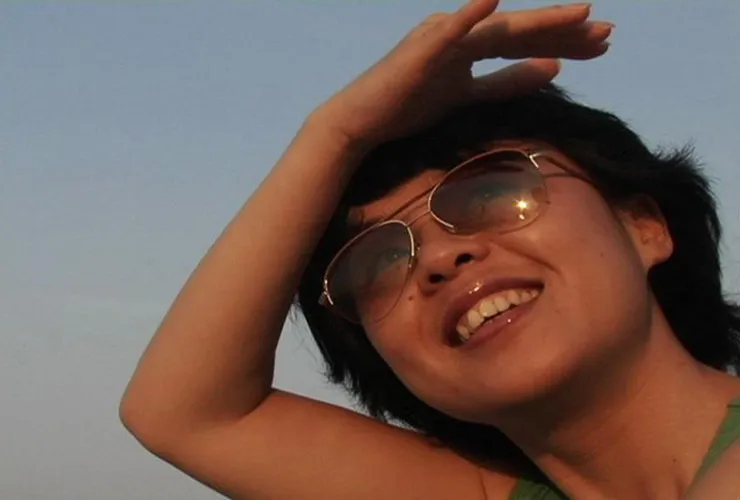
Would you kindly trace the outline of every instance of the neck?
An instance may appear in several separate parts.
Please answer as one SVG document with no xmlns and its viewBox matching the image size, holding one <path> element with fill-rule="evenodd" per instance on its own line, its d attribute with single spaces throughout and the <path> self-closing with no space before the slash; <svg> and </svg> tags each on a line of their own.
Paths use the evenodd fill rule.
<svg viewBox="0 0 740 500">
<path fill-rule="evenodd" d="M 585 382 L 570 384 L 564 391 L 536 404 L 537 408 L 520 409 L 503 418 L 500 427 L 556 484 L 573 498 L 604 499 L 608 498 L 653 499 L 684 497 L 726 413 L 728 400 L 740 393 L 740 381 L 697 362 L 682 348 L 663 320 L 664 331 L 652 336 L 639 358 L 618 373 L 606 366 L 596 379 L 593 373 L 581 377 Z M 593 384 L 593 380 L 610 380 L 606 383 Z M 543 412 L 542 408 L 557 409 Z"/>
</svg>

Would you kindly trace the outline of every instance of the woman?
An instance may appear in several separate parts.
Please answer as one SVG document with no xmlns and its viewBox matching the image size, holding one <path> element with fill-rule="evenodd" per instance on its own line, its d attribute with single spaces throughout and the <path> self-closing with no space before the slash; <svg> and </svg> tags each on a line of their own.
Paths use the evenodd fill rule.
<svg viewBox="0 0 740 500">
<path fill-rule="evenodd" d="M 719 225 L 711 193 L 687 152 L 655 156 L 616 117 L 574 103 L 548 83 L 560 69 L 555 58 L 591 59 L 605 53 L 611 24 L 590 21 L 587 4 L 497 14 L 495 0 L 473 0 L 455 13 L 432 16 L 411 32 L 390 54 L 312 113 L 278 164 L 210 250 L 179 295 L 137 367 L 121 404 L 121 420 L 148 449 L 226 496 L 253 499 L 412 499 L 579 498 L 592 499 L 719 498 L 740 492 L 737 479 L 740 381 L 723 370 L 738 361 L 739 309 L 722 297 L 718 252 Z M 299 303 L 337 381 L 345 381 L 376 420 L 273 389 L 274 348 L 297 289 Z M 492 75 L 471 78 L 472 62 L 493 57 L 528 59 Z M 386 425 L 382 419 L 394 419 L 417 431 Z"/>
</svg>

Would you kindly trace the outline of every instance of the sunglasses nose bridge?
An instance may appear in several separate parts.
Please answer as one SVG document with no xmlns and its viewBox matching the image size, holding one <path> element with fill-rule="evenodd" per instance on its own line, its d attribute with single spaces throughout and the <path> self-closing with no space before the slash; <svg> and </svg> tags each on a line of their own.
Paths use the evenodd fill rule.
<svg viewBox="0 0 740 500">
<path fill-rule="evenodd" d="M 424 216 L 428 214 L 433 215 L 430 209 L 427 206 L 427 208 L 411 220 L 405 224 L 409 227 L 410 227 L 418 221 Z"/>
<path fill-rule="evenodd" d="M 426 215 L 430 215 L 433 221 L 437 224 L 443 227 L 446 231 L 454 233 L 456 229 L 452 225 L 441 219 L 432 211 L 430 207 L 427 207 L 424 211 L 405 224 L 407 228 L 410 239 L 412 253 L 412 257 L 415 259 L 420 249 L 421 245 L 419 239 L 414 234 L 412 230 L 412 225 L 419 221 Z"/>
<path fill-rule="evenodd" d="M 430 215 L 434 222 L 440 225 L 449 231 L 454 232 L 454 226 L 440 218 L 433 210 L 431 207 L 431 201 L 428 201 L 426 207 L 422 212 L 405 224 L 410 228 L 419 220 L 426 215 Z"/>
</svg>

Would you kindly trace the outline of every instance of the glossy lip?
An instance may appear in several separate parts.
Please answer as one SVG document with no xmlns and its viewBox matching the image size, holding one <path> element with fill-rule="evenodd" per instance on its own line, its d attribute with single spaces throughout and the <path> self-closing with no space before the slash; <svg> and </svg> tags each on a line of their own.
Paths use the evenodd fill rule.
<svg viewBox="0 0 740 500">
<path fill-rule="evenodd" d="M 544 286 L 542 281 L 529 278 L 512 277 L 508 278 L 498 278 L 490 280 L 480 279 L 465 291 L 452 298 L 449 306 L 443 315 L 443 330 L 446 342 L 451 346 L 457 347 L 470 344 L 480 332 L 476 332 L 470 340 L 464 344 L 460 343 L 456 329 L 458 323 L 462 316 L 472 307 L 482 299 L 492 294 L 509 289 L 534 289 L 543 290 Z M 528 305 L 539 299 L 538 298 L 523 306 L 518 306 L 500 316 L 507 316 L 519 309 L 528 309 Z M 488 325 L 482 325 L 482 329 Z"/>
</svg>

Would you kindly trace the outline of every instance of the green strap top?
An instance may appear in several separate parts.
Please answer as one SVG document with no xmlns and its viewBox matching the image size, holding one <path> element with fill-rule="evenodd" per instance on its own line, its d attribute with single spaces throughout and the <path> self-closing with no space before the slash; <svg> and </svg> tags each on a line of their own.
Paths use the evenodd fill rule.
<svg viewBox="0 0 740 500">
<path fill-rule="evenodd" d="M 562 493 L 553 485 L 548 482 L 544 482 L 528 479 L 520 479 L 517 483 L 512 493 L 509 498 L 511 500 L 570 500 Z"/>
<path fill-rule="evenodd" d="M 724 452 L 733 444 L 740 441 L 740 397 L 729 403 L 727 415 L 723 421 L 697 474 L 695 480 L 704 475 Z M 567 496 L 559 491 L 552 483 L 545 479 L 541 480 L 529 479 L 520 479 L 508 500 L 568 500 Z"/>
<path fill-rule="evenodd" d="M 708 452 L 698 472 L 695 480 L 703 476 L 728 448 L 733 444 L 740 441 L 740 397 L 730 402 L 727 416 L 722 423 Z"/>
</svg>

